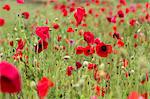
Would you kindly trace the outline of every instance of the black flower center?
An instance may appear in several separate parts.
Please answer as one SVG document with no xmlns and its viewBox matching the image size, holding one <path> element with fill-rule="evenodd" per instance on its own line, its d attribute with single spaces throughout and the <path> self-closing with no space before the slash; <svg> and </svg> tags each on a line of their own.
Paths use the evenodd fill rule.
<svg viewBox="0 0 150 99">
<path fill-rule="evenodd" d="M 40 42 L 38 45 L 39 50 L 40 49 L 42 48 L 42 44 Z"/>
<path fill-rule="evenodd" d="M 46 30 L 45 32 L 44 30 L 43 34 L 47 34 Z"/>
<path fill-rule="evenodd" d="M 107 47 L 106 46 L 102 46 L 101 49 L 102 51 L 106 51 L 107 49 Z"/>
<path fill-rule="evenodd" d="M 88 49 L 87 52 L 90 53 L 90 49 Z"/>
<path fill-rule="evenodd" d="M 113 36 L 113 38 L 120 39 L 120 35 L 118 33 L 114 33 Z"/>
<path fill-rule="evenodd" d="M 1 76 L 1 77 L 0 81 L 9 82 L 10 82 L 12 81 L 8 78 L 4 76 Z"/>
</svg>

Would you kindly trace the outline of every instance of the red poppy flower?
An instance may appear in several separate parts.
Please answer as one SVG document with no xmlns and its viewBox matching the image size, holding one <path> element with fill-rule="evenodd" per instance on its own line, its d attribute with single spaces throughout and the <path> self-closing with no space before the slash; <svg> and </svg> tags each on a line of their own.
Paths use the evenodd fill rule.
<svg viewBox="0 0 150 99">
<path fill-rule="evenodd" d="M 30 13 L 28 12 L 23 12 L 22 15 L 25 19 L 29 19 L 30 15 Z"/>
<path fill-rule="evenodd" d="M 130 11 L 130 9 L 128 8 L 126 8 L 126 13 L 127 15 Z"/>
<path fill-rule="evenodd" d="M 89 26 L 85 23 L 84 23 L 80 26 L 85 27 Z"/>
<path fill-rule="evenodd" d="M 60 35 L 57 36 L 57 40 L 59 43 L 62 39 L 62 36 Z"/>
<path fill-rule="evenodd" d="M 21 49 L 22 51 L 25 45 L 25 41 L 24 41 L 21 39 L 18 40 L 18 45 L 16 49 L 17 52 L 21 51 Z"/>
<path fill-rule="evenodd" d="M 102 94 L 101 94 L 103 98 L 105 96 L 106 90 L 103 86 L 102 88 Z"/>
<path fill-rule="evenodd" d="M 121 10 L 118 11 L 118 16 L 121 18 L 125 17 L 124 16 L 124 12 Z"/>
<path fill-rule="evenodd" d="M 147 13 L 145 16 L 145 18 L 149 23 L 150 21 L 150 14 Z M 144 19 L 141 20 L 144 21 Z"/>
<path fill-rule="evenodd" d="M 148 2 L 147 3 L 146 1 L 145 6 L 147 10 L 150 6 L 150 3 Z"/>
<path fill-rule="evenodd" d="M 69 11 L 72 12 L 76 9 L 74 7 L 70 7 Z"/>
<path fill-rule="evenodd" d="M 66 9 L 66 5 L 65 4 L 61 4 L 59 8 L 61 10 L 62 10 Z"/>
<path fill-rule="evenodd" d="M 125 72 L 126 79 L 127 78 L 129 77 L 129 73 L 127 72 Z"/>
<path fill-rule="evenodd" d="M 112 17 L 106 17 L 107 21 L 111 23 L 111 21 Z"/>
<path fill-rule="evenodd" d="M 100 9 L 101 12 L 105 12 L 106 8 L 103 7 L 101 8 Z"/>
<path fill-rule="evenodd" d="M 91 70 L 97 68 L 97 65 L 95 64 L 89 63 L 88 65 L 88 69 Z"/>
<path fill-rule="evenodd" d="M 80 7 L 81 8 L 77 8 L 76 12 L 74 14 L 75 20 L 76 18 L 77 25 L 81 24 L 82 21 L 85 14 L 85 9 Z"/>
<path fill-rule="evenodd" d="M 94 41 L 95 44 L 99 44 L 101 42 L 99 38 L 96 38 Z"/>
<path fill-rule="evenodd" d="M 62 10 L 63 16 L 67 16 L 68 15 L 68 11 L 65 9 Z"/>
<path fill-rule="evenodd" d="M 23 4 L 24 2 L 24 0 L 16 0 L 18 4 Z"/>
<path fill-rule="evenodd" d="M 5 24 L 5 20 L 2 18 L 0 18 L 0 27 L 4 25 Z"/>
<path fill-rule="evenodd" d="M 85 56 L 89 56 L 95 53 L 95 51 L 94 47 L 88 46 L 87 45 L 84 49 L 84 54 Z"/>
<path fill-rule="evenodd" d="M 139 99 L 139 95 L 138 92 L 134 91 L 130 92 L 130 93 L 128 97 L 128 99 Z"/>
<path fill-rule="evenodd" d="M 93 44 L 94 42 L 94 34 L 91 32 L 84 32 L 84 40 L 89 44 Z"/>
<path fill-rule="evenodd" d="M 76 4 L 73 0 L 71 3 L 71 6 L 75 6 Z"/>
<path fill-rule="evenodd" d="M 53 25 L 54 30 L 55 29 L 59 29 L 59 24 L 55 23 Z"/>
<path fill-rule="evenodd" d="M 21 77 L 17 69 L 14 65 L 9 63 L 5 61 L 1 61 L 3 62 L 0 62 L 0 83 L 1 89 L 0 87 L 0 92 L 5 93 L 17 93 L 21 91 Z"/>
<path fill-rule="evenodd" d="M 54 83 L 52 81 L 45 77 L 44 77 L 38 82 L 37 87 L 37 91 L 40 98 L 40 99 L 44 99 L 44 96 L 45 98 L 47 94 L 49 89 L 50 88 L 54 86 Z"/>
<path fill-rule="evenodd" d="M 85 56 L 89 56 L 93 54 L 94 52 L 95 54 L 95 50 L 94 47 L 88 46 L 87 45 L 84 49 L 84 54 Z"/>
<path fill-rule="evenodd" d="M 110 45 L 105 44 L 101 42 L 101 43 L 96 46 L 96 53 L 99 55 L 97 56 L 106 57 L 112 52 L 112 46 Z"/>
<path fill-rule="evenodd" d="M 116 22 L 117 17 L 115 16 L 111 18 L 111 22 L 113 23 L 117 23 Z"/>
<path fill-rule="evenodd" d="M 129 26 L 134 26 L 136 24 L 136 20 L 135 19 L 131 19 L 129 23 L 131 25 Z"/>
<path fill-rule="evenodd" d="M 117 30 L 117 26 L 115 25 L 112 27 L 114 31 L 115 33 Z M 123 20 L 122 18 L 120 21 Z"/>
<path fill-rule="evenodd" d="M 70 76 L 72 75 L 72 70 L 73 72 L 74 68 L 73 66 L 68 66 L 66 72 L 67 75 Z"/>
<path fill-rule="evenodd" d="M 123 24 L 125 21 L 126 20 L 122 19 L 119 21 L 119 24 Z"/>
<path fill-rule="evenodd" d="M 78 46 L 76 49 L 76 54 L 82 54 L 84 50 L 85 49 L 81 46 Z"/>
<path fill-rule="evenodd" d="M 116 32 L 114 32 L 113 37 L 115 39 L 120 40 L 121 38 L 120 33 Z"/>
<path fill-rule="evenodd" d="M 90 6 L 90 2 L 86 1 L 86 6 Z"/>
<path fill-rule="evenodd" d="M 5 4 L 3 7 L 4 10 L 9 11 L 11 9 L 9 4 Z"/>
<path fill-rule="evenodd" d="M 99 13 L 96 13 L 95 16 L 97 19 L 99 17 Z"/>
<path fill-rule="evenodd" d="M 134 44 L 135 49 L 138 45 L 137 43 L 134 43 Z"/>
<path fill-rule="evenodd" d="M 118 47 L 123 47 L 124 46 L 124 42 L 120 40 L 118 40 L 117 43 Z"/>
<path fill-rule="evenodd" d="M 16 60 L 20 60 L 21 59 L 23 55 L 21 51 L 18 52 L 13 55 L 13 59 Z"/>
<path fill-rule="evenodd" d="M 123 66 L 126 67 L 128 66 L 128 60 L 127 59 L 123 59 Z"/>
<path fill-rule="evenodd" d="M 91 7 L 88 11 L 88 13 L 92 15 L 93 13 L 93 9 Z"/>
<path fill-rule="evenodd" d="M 38 36 L 43 40 L 49 39 L 50 37 L 49 31 L 49 27 L 45 26 L 40 26 L 42 27 L 38 27 L 36 28 L 36 32 L 37 36 Z"/>
<path fill-rule="evenodd" d="M 124 5 L 128 4 L 126 2 L 126 0 L 119 0 L 120 4 Z"/>
<path fill-rule="evenodd" d="M 100 96 L 101 92 L 101 90 L 100 86 L 96 85 L 95 87 L 96 95 Z"/>
<path fill-rule="evenodd" d="M 69 27 L 68 26 L 67 32 L 69 33 L 73 33 L 74 32 L 73 28 Z"/>
<path fill-rule="evenodd" d="M 82 67 L 82 64 L 81 63 L 77 61 L 76 64 L 76 68 L 78 69 Z"/>
<path fill-rule="evenodd" d="M 112 17 L 107 17 L 107 21 L 111 23 L 116 23 L 116 18 L 118 17 L 114 16 Z"/>
<path fill-rule="evenodd" d="M 100 4 L 100 0 L 95 0 L 95 2 L 98 6 Z"/>
<path fill-rule="evenodd" d="M 101 81 L 100 74 L 97 69 L 94 69 L 94 79 L 99 83 Z"/>
<path fill-rule="evenodd" d="M 149 96 L 147 92 L 144 93 L 140 95 L 144 98 L 142 99 L 148 99 L 148 95 Z"/>
<path fill-rule="evenodd" d="M 44 40 L 39 40 L 37 45 L 34 47 L 35 51 L 35 52 L 39 53 L 43 51 L 43 50 L 48 48 L 48 42 Z"/>
</svg>

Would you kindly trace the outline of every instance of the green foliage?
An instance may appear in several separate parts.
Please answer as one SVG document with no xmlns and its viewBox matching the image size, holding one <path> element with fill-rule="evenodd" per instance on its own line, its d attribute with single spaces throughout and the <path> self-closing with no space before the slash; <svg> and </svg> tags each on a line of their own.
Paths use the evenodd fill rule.
<svg viewBox="0 0 150 99">
<path fill-rule="evenodd" d="M 106 16 L 102 14 L 100 18 L 95 18 L 89 15 L 86 20 L 88 27 L 76 27 L 73 25 L 69 24 L 69 20 L 75 20 L 72 12 L 68 17 L 64 17 L 58 12 L 54 11 L 52 5 L 47 7 L 40 5 L 32 4 L 18 5 L 14 2 L 4 1 L 0 3 L 0 8 L 4 3 L 9 3 L 12 9 L 9 13 L 0 9 L 0 17 L 4 17 L 6 20 L 6 24 L 4 27 L 0 27 L 0 40 L 5 40 L 0 46 L 0 53 L 3 53 L 3 57 L 0 58 L 0 60 L 6 60 L 16 65 L 20 72 L 22 76 L 22 80 L 23 84 L 22 92 L 17 95 L 0 94 L 0 99 L 16 99 L 19 97 L 22 99 L 37 99 L 38 97 L 36 90 L 36 85 L 39 80 L 44 76 L 48 77 L 55 83 L 55 87 L 51 89 L 48 94 L 47 99 L 60 99 L 60 97 L 64 97 L 61 99 L 89 99 L 91 96 L 96 95 L 93 86 L 97 85 L 105 87 L 107 83 L 103 78 L 101 84 L 96 82 L 93 77 L 93 71 L 89 71 L 86 66 L 82 67 L 79 71 L 75 71 L 72 76 L 68 77 L 66 74 L 66 66 L 75 66 L 75 62 L 78 61 L 84 62 L 85 61 L 98 64 L 98 68 L 110 74 L 111 78 L 109 84 L 110 84 L 110 88 L 103 99 L 125 99 L 131 91 L 135 90 L 142 93 L 150 90 L 150 81 L 143 85 L 140 84 L 140 82 L 143 78 L 147 69 L 149 68 L 150 64 L 149 59 L 150 61 L 150 24 L 147 23 L 143 24 L 139 24 L 134 27 L 130 27 L 128 21 L 132 18 L 137 18 L 137 15 L 142 15 L 138 11 L 136 16 L 131 14 L 125 19 L 125 23 L 121 25 L 117 24 L 117 28 L 121 35 L 122 35 L 125 45 L 122 49 L 116 46 L 112 49 L 119 51 L 119 54 L 112 54 L 107 58 L 101 58 L 95 54 L 91 57 L 86 57 L 83 55 L 76 55 L 74 49 L 79 45 L 85 46 L 87 45 L 80 43 L 84 41 L 82 37 L 78 35 L 80 30 L 89 31 L 94 32 L 95 36 L 100 38 L 102 41 L 112 45 L 116 44 L 116 41 L 109 34 L 112 30 L 113 25 L 105 21 Z M 31 28 L 33 25 L 42 26 L 46 26 L 45 21 L 46 19 L 50 20 L 47 26 L 50 26 L 51 30 L 50 34 L 51 38 L 49 41 L 49 45 L 48 49 L 37 55 L 34 51 L 34 44 L 37 44 L 38 38 L 35 34 L 35 30 Z M 15 61 L 12 57 L 15 53 L 14 51 L 17 45 L 17 38 L 21 38 L 26 41 L 25 49 L 28 48 L 28 50 L 23 50 L 23 55 L 27 55 L 29 59 L 27 65 L 23 62 L 27 60 L 24 57 L 23 60 Z M 25 11 L 30 11 L 30 19 L 26 20 L 22 18 L 21 13 L 21 12 Z M 123 64 L 119 61 L 126 58 L 129 62 L 128 67 L 124 69 L 122 68 Z M 133 35 L 136 33 L 141 33 L 145 36 L 138 40 L 134 40 Z M 70 26 L 77 29 L 73 34 L 66 33 L 66 29 Z M 68 38 L 75 40 L 75 45 L 71 46 L 67 44 L 65 39 Z M 60 50 L 56 51 L 54 46 L 66 46 L 66 51 Z M 56 30 L 52 28 L 52 23 L 57 23 L 60 25 L 60 29 Z M 80 80 L 83 81 L 83 85 L 78 87 L 74 87 Z M 57 36 L 62 34 L 62 42 L 57 42 Z M 10 47 L 8 44 L 12 39 L 14 42 L 14 47 Z M 125 72 L 129 72 L 131 75 L 128 79 L 125 76 Z M 64 61 L 64 56 L 70 55 L 70 59 Z M 99 9 L 97 6 L 93 5 L 91 6 L 98 11 Z M 138 43 L 138 47 L 134 48 L 134 43 Z M 144 0 L 137 0 L 134 2 L 144 2 Z M 97 28 L 94 23 L 98 23 L 99 25 Z M 90 9 L 87 6 L 86 10 Z M 101 95 L 99 98 L 102 99 Z"/>
</svg>

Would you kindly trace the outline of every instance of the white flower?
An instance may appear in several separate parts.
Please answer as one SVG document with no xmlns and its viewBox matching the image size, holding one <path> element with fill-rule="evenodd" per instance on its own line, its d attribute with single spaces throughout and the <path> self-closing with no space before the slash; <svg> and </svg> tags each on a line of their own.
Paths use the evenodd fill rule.
<svg viewBox="0 0 150 99">
<path fill-rule="evenodd" d="M 66 60 L 71 58 L 70 57 L 70 56 L 67 55 L 62 58 Z"/>
<path fill-rule="evenodd" d="M 30 82 L 30 87 L 35 87 L 36 85 L 37 84 L 33 81 Z"/>
<path fill-rule="evenodd" d="M 84 61 L 83 64 L 83 66 L 86 66 L 90 63 L 88 61 Z"/>
<path fill-rule="evenodd" d="M 134 70 L 129 71 L 132 73 L 134 73 Z"/>
</svg>

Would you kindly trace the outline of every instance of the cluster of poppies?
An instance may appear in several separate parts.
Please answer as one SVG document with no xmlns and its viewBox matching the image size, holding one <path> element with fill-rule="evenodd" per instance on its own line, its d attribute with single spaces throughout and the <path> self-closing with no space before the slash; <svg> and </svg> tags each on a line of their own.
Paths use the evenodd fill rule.
<svg viewBox="0 0 150 99">
<path fill-rule="evenodd" d="M 4 9 L 2 10 L 9 11 L 11 10 L 11 6 L 9 4 L 5 4 L 2 8 Z M 26 19 L 29 19 L 30 15 L 30 13 L 25 11 L 26 12 L 22 12 L 22 16 Z M 6 23 L 4 18 L 1 18 L 0 16 L 0 27 L 4 26 L 5 22 Z M 24 0 L 16 0 L 18 4 L 24 4 Z"/>
<path fill-rule="evenodd" d="M 5 93 L 17 93 L 21 92 L 22 88 L 22 80 L 21 75 L 19 71 L 16 66 L 6 61 L 2 61 L 1 63 L 0 61 L 0 92 Z M 50 38 L 49 33 L 49 28 L 47 27 L 37 27 L 36 30 L 36 34 L 41 38 L 38 42 L 38 43 L 35 47 L 35 51 L 39 53 L 43 50 L 41 49 L 46 49 L 48 44 L 47 41 L 48 38 Z M 42 78 L 37 84 L 37 92 L 40 98 L 41 99 L 42 99 L 47 95 L 49 88 L 53 87 L 54 85 L 54 83 L 46 77 L 42 77 Z M 22 57 L 22 50 L 23 50 L 25 45 L 25 41 L 21 38 L 17 40 L 18 42 L 16 50 L 16 52 L 13 56 L 14 59 L 16 60 L 20 60 Z M 9 4 L 5 4 L 3 7 L 4 10 L 9 11 L 11 10 L 11 8 Z M 29 19 L 29 15 L 30 16 L 29 12 L 23 12 L 22 15 L 25 19 Z M 0 18 L 0 26 L 4 26 L 5 22 L 6 21 L 2 18 Z M 20 4 L 24 4 L 24 0 L 17 0 L 17 3 Z M 13 47 L 15 42 L 11 41 L 10 40 L 9 45 Z"/>
<path fill-rule="evenodd" d="M 94 34 L 90 32 L 84 32 L 84 39 L 87 43 L 88 45 L 86 47 L 78 46 L 76 49 L 76 54 L 80 54 L 84 53 L 85 56 L 88 56 L 93 54 L 94 52 L 95 54 L 95 50 L 96 48 L 96 52 L 98 56 L 103 57 L 107 57 L 111 52 L 112 54 L 112 46 L 108 44 L 106 44 L 103 42 L 101 42 L 99 38 L 94 38 Z M 96 45 L 96 47 L 93 46 L 94 42 Z"/>
<path fill-rule="evenodd" d="M 0 83 L 1 87 L 0 92 L 7 93 L 17 93 L 21 92 L 22 86 L 22 82 L 20 73 L 16 66 L 14 66 L 14 65 L 7 62 L 7 61 L 4 61 L 0 62 Z M 37 87 L 37 91 L 40 98 L 41 99 L 42 99 L 47 95 L 49 88 L 53 87 L 54 85 L 54 83 L 46 77 L 44 77 L 38 82 Z"/>
<path fill-rule="evenodd" d="M 69 78 L 76 75 L 72 73 L 74 72 L 78 73 L 78 72 L 82 72 L 80 76 L 83 77 L 83 71 L 79 71 L 82 69 L 81 68 L 85 70 L 84 66 L 92 76 L 95 82 L 93 90 L 95 95 L 91 96 L 91 99 L 97 99 L 100 97 L 104 97 L 111 89 L 111 78 L 112 74 L 106 69 L 103 69 L 105 64 L 112 66 L 113 64 L 122 65 L 121 69 L 123 72 L 121 77 L 125 77 L 126 81 L 132 73 L 128 70 L 129 60 L 124 53 L 126 53 L 124 49 L 126 49 L 125 39 L 124 35 L 128 35 L 120 32 L 119 26 L 123 25 L 127 28 L 133 29 L 142 24 L 146 23 L 150 23 L 150 16 L 149 11 L 150 7 L 150 3 L 146 1 L 145 5 L 141 4 L 130 5 L 124 0 L 118 0 L 116 7 L 116 11 L 112 10 L 112 6 L 106 7 L 111 4 L 109 0 L 108 1 L 102 0 L 87 0 L 84 4 L 79 4 L 71 0 L 65 0 L 69 3 L 65 4 L 61 3 L 56 0 L 51 0 L 46 3 L 53 3 L 52 7 L 54 11 L 57 11 L 62 14 L 62 18 L 67 19 L 67 23 L 63 22 L 61 26 L 61 23 L 57 23 L 57 18 L 53 21 L 51 25 L 48 23 L 51 23 L 48 18 L 43 21 L 44 25 L 40 26 L 36 22 L 30 27 L 34 32 L 33 34 L 36 40 L 35 44 L 29 44 L 32 46 L 31 48 L 34 54 L 32 55 L 40 55 L 41 53 L 49 55 L 48 51 L 50 45 L 52 46 L 51 52 L 62 52 L 67 53 L 63 60 L 67 63 L 71 56 L 75 56 L 80 57 L 75 59 L 75 67 L 71 64 L 66 66 L 62 71 L 65 70 L 64 74 Z M 20 93 L 22 90 L 22 84 L 23 82 L 21 77 L 24 74 L 18 71 L 22 71 L 19 67 L 12 64 L 7 61 L 0 61 L 0 92 L 5 93 Z M 29 63 L 28 61 L 29 57 L 28 55 L 24 55 L 28 52 L 30 54 L 27 42 L 29 43 L 26 38 L 16 38 L 17 43 L 13 40 L 9 41 L 9 46 L 14 48 L 12 57 L 15 62 L 23 62 L 25 65 Z M 36 90 L 38 95 L 40 99 L 44 99 L 47 96 L 49 89 L 55 86 L 60 90 L 59 86 L 49 79 L 49 77 L 43 76 L 37 80 L 39 80 L 36 85 Z M 103 15 L 105 24 L 109 24 L 112 28 L 108 34 L 111 39 L 104 40 L 102 37 L 105 33 L 101 33 L 99 37 L 98 33 L 93 32 L 100 28 L 100 24 L 105 25 L 99 20 Z M 147 39 L 141 31 L 142 25 L 131 38 L 135 40 L 134 43 L 133 48 L 137 48 L 139 44 L 143 44 Z M 137 91 L 132 91 L 128 93 L 128 99 L 148 99 L 148 92 L 141 93 Z M 139 83 L 143 85 L 149 81 L 149 74 L 147 70 L 144 74 L 145 74 L 145 79 L 140 79 Z M 21 12 L 22 18 L 28 21 L 30 18 L 30 14 L 27 10 L 23 12 Z M 126 17 L 131 14 L 135 15 L 137 10 L 141 11 L 144 14 L 141 16 L 136 16 L 139 18 L 134 18 Z M 97 19 L 93 26 L 87 23 L 88 17 L 93 17 Z M 2 8 L 5 11 L 11 11 L 11 6 L 8 4 L 4 4 Z M 0 17 L 0 28 L 4 26 L 7 22 L 6 19 Z M 16 0 L 18 4 L 24 4 L 24 0 Z M 119 57 L 116 61 L 111 56 L 115 56 L 116 53 Z M 83 78 L 78 81 L 83 85 L 84 83 Z M 98 7 L 98 11 L 93 7 L 89 5 L 93 5 Z M 71 54 L 67 48 L 73 49 Z M 102 86 L 103 80 L 106 86 Z M 68 28 L 62 29 L 63 25 Z M 71 16 L 71 17 L 69 21 L 67 16 Z M 77 38 L 73 38 L 74 35 L 77 35 Z M 98 57 L 98 61 L 103 61 L 101 62 L 96 62 Z M 82 39 L 75 40 L 79 37 Z M 113 39 L 113 43 L 109 42 Z M 121 67 L 117 67 L 117 73 L 119 68 Z M 51 34 L 51 29 L 54 34 Z M 100 7 L 100 9 L 99 5 L 105 5 Z M 94 27 L 93 30 L 89 28 Z M 78 85 L 74 85 L 75 88 Z M 52 37 L 55 35 L 57 37 Z M 60 56 L 58 58 L 62 59 Z M 110 61 L 115 62 L 111 63 Z M 51 42 L 54 44 L 50 44 Z M 54 51 L 52 50 L 54 47 Z M 28 26 L 25 27 L 28 28 Z M 88 61 L 85 60 L 88 59 Z"/>
</svg>

